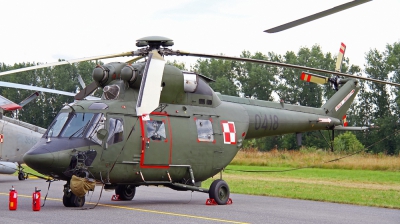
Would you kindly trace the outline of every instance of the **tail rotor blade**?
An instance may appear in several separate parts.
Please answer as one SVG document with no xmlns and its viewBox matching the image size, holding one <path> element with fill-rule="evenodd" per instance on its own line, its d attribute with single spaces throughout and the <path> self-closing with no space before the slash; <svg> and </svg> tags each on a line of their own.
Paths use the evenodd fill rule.
<svg viewBox="0 0 400 224">
<path fill-rule="evenodd" d="M 338 56 L 337 57 L 335 71 L 337 72 L 341 72 L 341 68 L 345 52 L 346 48 L 346 45 L 343 43 L 341 43 L 341 45 Z"/>
<path fill-rule="evenodd" d="M 160 97 L 161 91 L 161 84 L 165 65 L 165 61 L 163 57 L 155 50 L 148 54 L 148 59 L 145 68 L 141 83 L 138 99 L 136 107 L 137 115 L 140 116 L 149 114 L 159 106 Z"/>
</svg>

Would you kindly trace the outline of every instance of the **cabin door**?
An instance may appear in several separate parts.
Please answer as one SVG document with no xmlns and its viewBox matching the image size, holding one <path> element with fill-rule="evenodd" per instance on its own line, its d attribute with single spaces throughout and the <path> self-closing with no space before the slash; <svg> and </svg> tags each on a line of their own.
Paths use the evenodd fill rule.
<svg viewBox="0 0 400 224">
<path fill-rule="evenodd" d="M 165 115 L 151 114 L 150 119 L 146 120 L 140 118 L 141 123 L 142 139 L 142 150 L 141 167 L 145 167 L 148 166 L 152 167 L 157 166 L 167 166 L 171 164 L 172 146 L 172 142 L 170 130 L 170 126 L 169 117 Z"/>
</svg>

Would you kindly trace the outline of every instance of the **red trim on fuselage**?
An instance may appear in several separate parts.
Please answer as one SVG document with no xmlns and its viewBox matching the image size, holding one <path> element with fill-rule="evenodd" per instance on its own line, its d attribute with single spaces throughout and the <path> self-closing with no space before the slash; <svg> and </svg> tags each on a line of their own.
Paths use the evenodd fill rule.
<svg viewBox="0 0 400 224">
<path fill-rule="evenodd" d="M 169 169 L 170 166 L 168 165 L 162 165 L 164 166 L 158 165 L 145 165 L 144 162 L 144 158 L 146 150 L 145 149 L 146 142 L 145 137 L 145 133 L 143 121 L 142 116 L 140 116 L 140 122 L 142 137 L 141 159 L 140 164 L 140 168 L 144 168 L 161 169 Z M 165 112 L 152 112 L 151 115 L 155 115 L 164 116 L 168 118 L 168 129 L 170 133 L 169 135 L 170 137 L 170 151 L 169 156 L 170 154 L 169 160 L 169 164 L 171 164 L 172 148 L 172 133 L 170 125 L 170 120 L 168 114 Z"/>
<path fill-rule="evenodd" d="M 10 111 L 18 110 L 22 108 L 20 105 L 13 103 L 12 104 L 8 104 L 2 105 L 0 106 L 3 110 Z"/>
</svg>

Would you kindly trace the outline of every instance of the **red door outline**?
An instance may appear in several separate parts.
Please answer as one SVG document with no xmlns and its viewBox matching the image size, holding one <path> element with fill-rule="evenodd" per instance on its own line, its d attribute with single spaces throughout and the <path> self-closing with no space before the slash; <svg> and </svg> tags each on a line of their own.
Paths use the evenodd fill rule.
<svg viewBox="0 0 400 224">
<path fill-rule="evenodd" d="M 141 152 L 140 167 L 143 168 L 163 169 L 167 169 L 171 166 L 167 165 L 146 165 L 145 166 L 144 161 L 146 150 L 146 144 L 147 138 L 145 130 L 144 123 L 147 121 L 143 121 L 143 116 L 139 116 L 140 122 L 142 138 L 141 141 L 142 141 Z M 169 157 L 168 164 L 171 164 L 172 160 L 172 132 L 171 128 L 170 119 L 167 113 L 159 112 L 152 112 L 151 115 L 158 116 L 165 116 L 168 123 L 168 127 L 169 141 L 168 139 L 169 145 Z"/>
</svg>

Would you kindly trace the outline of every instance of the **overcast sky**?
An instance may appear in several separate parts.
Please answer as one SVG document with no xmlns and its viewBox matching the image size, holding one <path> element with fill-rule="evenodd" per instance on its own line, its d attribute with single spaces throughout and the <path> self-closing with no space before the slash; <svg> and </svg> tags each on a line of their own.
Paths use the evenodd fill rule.
<svg viewBox="0 0 400 224">
<path fill-rule="evenodd" d="M 96 1 L 82 0 L 54 1 L 34 0 L 22 0 L 16 1 L 0 0 L 0 45 L 0 61 L 9 64 L 21 62 L 53 62 L 59 59 L 70 59 L 130 51 L 136 49 L 135 43 L 137 39 L 153 35 L 164 36 L 174 40 L 174 49 L 203 53 L 221 53 L 231 56 L 239 56 L 244 49 L 254 53 L 258 51 L 263 53 L 274 52 L 282 55 L 287 51 L 298 51 L 301 46 L 310 47 L 315 44 L 319 44 L 324 52 L 331 52 L 336 55 L 342 41 L 347 45 L 346 56 L 350 58 L 350 63 L 362 66 L 365 62 L 365 53 L 371 49 L 385 50 L 385 45 L 400 41 L 400 0 L 375 0 L 316 21 L 275 34 L 266 34 L 264 30 L 344 3 L 350 0 L 236 0 L 148 0 L 144 1 L 130 0 Z M 190 60 L 180 57 L 175 59 L 193 64 L 196 59 Z M 120 59 L 121 62 L 129 59 Z"/>
</svg>

